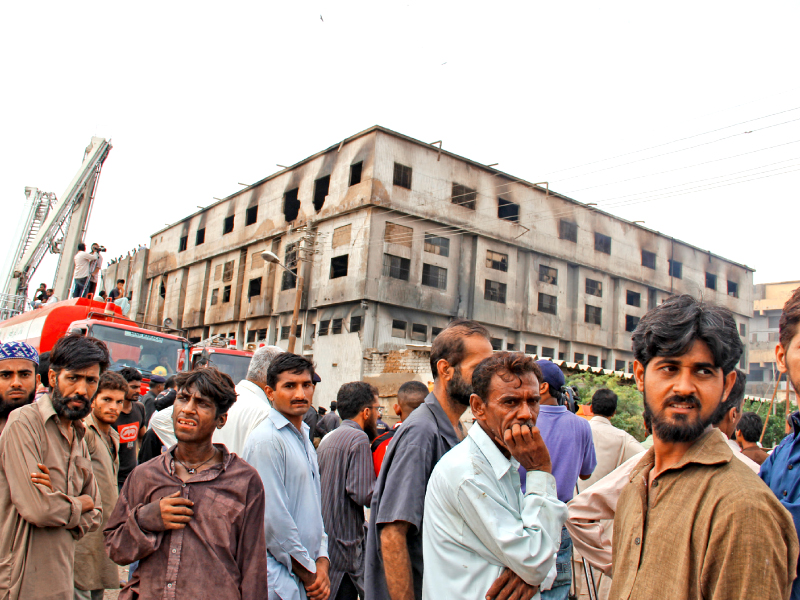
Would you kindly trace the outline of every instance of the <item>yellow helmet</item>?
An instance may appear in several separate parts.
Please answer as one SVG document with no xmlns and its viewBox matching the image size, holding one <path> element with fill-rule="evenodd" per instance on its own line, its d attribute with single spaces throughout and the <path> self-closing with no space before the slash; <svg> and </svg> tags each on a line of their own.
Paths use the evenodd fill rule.
<svg viewBox="0 0 800 600">
<path fill-rule="evenodd" d="M 162 366 L 157 366 L 157 367 L 153 369 L 152 373 L 156 375 L 158 375 L 166 377 L 168 373 L 166 368 Z"/>
</svg>

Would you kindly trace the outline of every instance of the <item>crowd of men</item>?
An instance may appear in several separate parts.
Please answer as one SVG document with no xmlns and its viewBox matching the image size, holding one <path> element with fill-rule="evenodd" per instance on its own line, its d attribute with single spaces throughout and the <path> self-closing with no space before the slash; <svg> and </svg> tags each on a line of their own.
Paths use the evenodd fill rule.
<svg viewBox="0 0 800 600">
<path fill-rule="evenodd" d="M 562 370 L 550 361 L 492 349 L 488 330 L 475 321 L 455 320 L 436 337 L 431 347 L 432 390 L 417 380 L 400 386 L 393 410 L 401 421 L 390 430 L 383 421 L 378 390 L 364 381 L 344 384 L 327 414 L 313 407 L 314 392 L 321 383 L 310 360 L 269 345 L 254 353 L 245 379 L 235 384 L 229 376 L 208 365 L 166 378 L 151 377 L 149 392 L 141 399 L 142 374 L 135 369 L 109 370 L 110 355 L 103 341 L 67 334 L 42 356 L 26 343 L 11 341 L 0 346 L 0 599 L 97 599 L 120 586 L 120 565 L 129 565 L 119 598 L 329 600 L 566 599 L 580 590 L 574 572 L 583 560 L 599 574 L 598 597 L 616 599 L 800 599 L 797 529 L 800 519 L 800 412 L 790 416 L 790 432 L 770 454 L 759 446 L 761 418 L 742 411 L 746 375 L 736 368 L 743 349 L 735 321 L 729 310 L 677 295 L 645 314 L 633 334 L 634 378 L 644 398 L 644 422 L 653 439 L 649 449 L 612 423 L 618 400 L 613 389 L 598 389 L 591 398 L 591 421 L 572 413 Z M 800 288 L 785 305 L 776 360 L 796 390 L 800 390 Z"/>
</svg>

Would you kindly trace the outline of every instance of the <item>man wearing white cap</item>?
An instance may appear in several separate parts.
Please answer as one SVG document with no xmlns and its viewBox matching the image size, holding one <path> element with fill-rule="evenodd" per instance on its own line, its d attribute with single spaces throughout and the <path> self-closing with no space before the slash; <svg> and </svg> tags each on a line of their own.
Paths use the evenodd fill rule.
<svg viewBox="0 0 800 600">
<path fill-rule="evenodd" d="M 11 341 L 0 345 L 0 434 L 4 429 L 10 413 L 17 408 L 32 403 L 35 396 L 35 392 L 40 380 L 37 370 L 39 359 L 37 351 L 31 346 L 24 342 Z"/>
</svg>

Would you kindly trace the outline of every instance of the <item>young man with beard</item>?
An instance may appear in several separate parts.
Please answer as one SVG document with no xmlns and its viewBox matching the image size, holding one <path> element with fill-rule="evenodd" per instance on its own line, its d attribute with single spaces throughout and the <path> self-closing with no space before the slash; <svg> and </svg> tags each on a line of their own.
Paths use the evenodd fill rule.
<svg viewBox="0 0 800 600">
<path fill-rule="evenodd" d="M 40 378 L 37 373 L 39 358 L 37 351 L 27 343 L 13 341 L 0 345 L 0 433 L 2 433 L 11 412 L 20 407 L 33 402 Z"/>
<path fill-rule="evenodd" d="M 769 487 L 784 507 L 791 513 L 796 531 L 800 534 L 800 458 L 800 412 L 795 412 L 790 417 L 791 431 L 761 465 L 760 477 Z M 776 360 L 780 371 L 786 375 L 796 394 L 800 394 L 800 288 L 797 288 L 784 306 L 779 322 L 779 342 L 776 347 Z M 791 600 L 800 600 L 800 577 L 793 582 Z"/>
<path fill-rule="evenodd" d="M 484 600 L 502 571 L 507 568 L 518 574 L 533 588 L 554 581 L 556 574 L 555 555 L 560 544 L 562 526 L 567 518 L 567 507 L 558 499 L 556 480 L 551 473 L 550 454 L 536 425 L 539 412 L 539 382 L 543 375 L 533 359 L 521 353 L 498 352 L 478 365 L 472 376 L 471 410 L 476 420 L 466 439 L 440 460 L 430 476 L 425 501 L 424 550 L 425 565 L 423 598 L 427 600 L 468 599 Z M 526 468 L 526 493 L 522 493 L 517 469 L 520 463 Z"/>
<path fill-rule="evenodd" d="M 699 302 L 687 295 L 672 297 L 643 316 L 632 336 L 635 380 L 644 397 L 645 413 L 651 421 L 655 443 L 634 468 L 617 504 L 614 526 L 613 553 L 615 566 L 610 598 L 628 600 L 711 598 L 722 600 L 749 598 L 788 599 L 797 564 L 798 544 L 790 514 L 742 461 L 734 459 L 733 452 L 721 435 L 711 427 L 736 381 L 735 368 L 743 349 L 736 322 L 728 309 Z"/>
<path fill-rule="evenodd" d="M 15 600 L 72 600 L 74 592 L 73 570 L 75 542 L 101 524 L 100 493 L 93 474 L 90 455 L 84 440 L 85 428 L 81 420 L 89 414 L 100 377 L 109 364 L 108 350 L 102 341 L 71 334 L 58 340 L 51 352 L 49 378 L 52 394 L 45 394 L 39 400 L 11 413 L 0 440 L 0 585 L 0 598 Z M 42 465 L 47 481 L 32 482 L 32 475 Z"/>
<path fill-rule="evenodd" d="M 373 495 L 367 539 L 365 570 L 366 597 L 372 600 L 420 600 L 422 596 L 423 574 L 422 540 L 424 499 L 430 474 L 440 459 L 465 436 L 459 420 L 470 403 L 472 374 L 476 366 L 493 353 L 487 329 L 475 321 L 459 319 L 451 322 L 434 340 L 431 351 L 431 368 L 434 378 L 434 389 L 397 432 L 384 457 Z M 515 588 L 527 599 L 533 595 L 532 587 L 506 569 L 498 589 Z"/>
<path fill-rule="evenodd" d="M 119 461 L 118 486 L 120 491 L 128 476 L 138 464 L 137 457 L 137 441 L 144 438 L 147 429 L 146 414 L 146 409 L 139 399 L 142 378 L 142 374 L 136 369 L 132 367 L 125 367 L 119 373 L 128 383 L 128 391 L 125 398 L 122 409 L 114 426 L 119 436 Z"/>
<path fill-rule="evenodd" d="M 264 521 L 269 592 L 268 599 L 297 600 L 327 600 L 330 592 L 328 546 L 322 515 L 320 480 L 317 456 L 308 434 L 310 429 L 302 420 L 313 400 L 313 364 L 303 356 L 283 352 L 272 361 L 267 372 L 266 393 L 273 407 L 268 416 L 250 435 L 245 445 L 244 459 L 256 468 L 270 497 Z"/>
<path fill-rule="evenodd" d="M 180 373 L 176 378 L 177 394 L 173 407 L 173 421 L 177 444 L 167 452 L 139 466 L 128 478 L 105 530 L 105 547 L 111 559 L 120 564 L 139 561 L 139 566 L 118 597 L 122 600 L 166 598 L 172 600 L 259 600 L 264 598 L 267 585 L 264 537 L 264 489 L 255 470 L 221 444 L 212 444 L 213 432 L 224 426 L 228 410 L 237 399 L 231 377 L 212 368 Z"/>
<path fill-rule="evenodd" d="M 332 599 L 353 600 L 364 596 L 362 543 L 364 539 L 364 507 L 370 506 L 375 478 L 369 439 L 376 435 L 379 403 L 377 389 L 365 382 L 345 383 L 339 390 L 337 396 L 338 411 L 343 420 L 340 426 L 325 437 L 317 449 L 321 479 L 322 515 L 329 541 L 328 548 L 330 559 L 330 595 Z"/>
<path fill-rule="evenodd" d="M 106 524 L 116 504 L 118 496 L 117 484 L 119 437 L 113 426 L 118 417 L 128 390 L 128 384 L 122 376 L 113 372 L 104 372 L 100 379 L 97 392 L 92 402 L 92 411 L 83 422 L 86 428 L 85 441 L 91 457 L 93 471 L 102 499 L 102 527 L 88 534 L 77 543 L 75 551 L 75 600 L 103 600 L 104 589 L 119 589 L 119 577 L 117 565 L 109 559 L 105 551 L 102 529 Z"/>
</svg>

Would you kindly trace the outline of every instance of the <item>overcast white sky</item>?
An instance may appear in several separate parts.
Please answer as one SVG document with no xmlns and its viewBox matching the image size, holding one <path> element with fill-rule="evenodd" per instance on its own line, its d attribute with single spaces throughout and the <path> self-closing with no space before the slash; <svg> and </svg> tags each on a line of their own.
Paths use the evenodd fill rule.
<svg viewBox="0 0 800 600">
<path fill-rule="evenodd" d="M 107 245 L 109 259 L 148 241 L 151 233 L 240 188 L 237 183 L 254 181 L 377 123 L 424 141 L 445 140 L 443 148 L 533 182 L 548 181 L 559 191 L 756 269 L 755 283 L 799 279 L 796 236 L 791 228 L 800 215 L 800 83 L 798 75 L 800 3 L 786 1 L 760 2 L 438 2 L 202 2 L 77 3 L 69 2 L 5 3 L 0 16 L 0 51 L 3 57 L 0 132 L 0 229 L 7 245 L 20 216 L 26 185 L 61 194 L 77 170 L 92 135 L 111 138 L 113 147 L 102 173 L 87 238 Z M 50 282 L 55 262 L 49 255 L 35 279 Z"/>
</svg>

